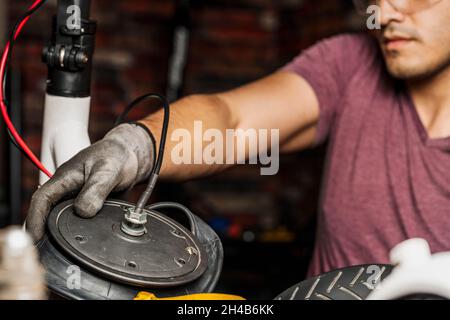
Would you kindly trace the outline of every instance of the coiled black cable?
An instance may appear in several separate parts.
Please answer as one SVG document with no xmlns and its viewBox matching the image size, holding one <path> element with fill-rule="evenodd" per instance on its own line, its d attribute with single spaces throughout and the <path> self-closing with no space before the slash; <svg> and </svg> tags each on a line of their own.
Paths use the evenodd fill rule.
<svg viewBox="0 0 450 320">
<path fill-rule="evenodd" d="M 172 202 L 159 202 L 161 203 L 157 203 L 146 206 L 145 208 L 151 210 L 155 210 L 168 208 L 177 209 L 185 213 L 189 221 L 191 232 L 195 237 L 198 233 L 198 225 L 195 218 L 194 214 L 186 207 L 178 203 Z"/>
<path fill-rule="evenodd" d="M 140 197 L 137 203 L 136 208 L 137 213 L 143 212 L 142 211 L 148 202 L 158 179 L 161 168 L 163 161 L 170 117 L 170 106 L 167 100 L 164 96 L 157 94 L 153 93 L 149 93 L 142 96 L 136 99 L 132 103 L 131 102 L 117 119 L 115 125 L 122 123 L 131 110 L 143 101 L 151 99 L 158 99 L 162 103 L 164 110 L 164 116 L 162 129 L 159 148 L 154 167 L 150 175 L 148 183 L 146 189 Z"/>
</svg>

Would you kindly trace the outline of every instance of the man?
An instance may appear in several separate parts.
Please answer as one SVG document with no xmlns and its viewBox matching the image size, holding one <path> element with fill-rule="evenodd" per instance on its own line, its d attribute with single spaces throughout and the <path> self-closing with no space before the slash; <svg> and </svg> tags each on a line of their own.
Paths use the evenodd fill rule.
<svg viewBox="0 0 450 320">
<path fill-rule="evenodd" d="M 428 240 L 433 251 L 450 250 L 450 173 L 450 26 L 450 0 L 397 0 L 356 1 L 364 6 L 379 4 L 381 29 L 376 32 L 376 37 L 361 34 L 338 36 L 321 42 L 304 52 L 285 68 L 263 79 L 232 91 L 211 95 L 197 95 L 184 98 L 173 105 L 169 136 L 177 128 L 184 128 L 193 133 L 194 121 L 202 121 L 204 128 L 229 129 L 279 129 L 282 152 L 292 152 L 315 146 L 329 139 L 330 143 L 320 208 L 316 247 L 309 275 L 316 275 L 336 268 L 363 263 L 387 263 L 389 249 L 407 238 L 420 237 Z M 36 239 L 42 238 L 45 219 L 51 207 L 64 195 L 81 190 L 75 201 L 76 212 L 85 218 L 94 216 L 110 192 L 126 188 L 146 178 L 154 162 L 154 143 L 142 125 L 152 133 L 158 146 L 162 116 L 160 112 L 140 121 L 141 126 L 128 124 L 115 128 L 102 140 L 86 149 L 62 166 L 51 180 L 34 194 L 26 224 Z M 174 142 L 168 141 L 162 177 L 181 180 L 212 174 L 224 170 L 226 165 L 174 165 L 169 158 Z"/>
</svg>

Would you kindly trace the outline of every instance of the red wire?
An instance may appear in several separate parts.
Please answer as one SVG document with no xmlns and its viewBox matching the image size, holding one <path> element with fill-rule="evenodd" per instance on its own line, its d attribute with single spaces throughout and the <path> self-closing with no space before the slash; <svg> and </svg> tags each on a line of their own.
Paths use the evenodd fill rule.
<svg viewBox="0 0 450 320">
<path fill-rule="evenodd" d="M 0 107 L 3 118 L 7 127 L 18 144 L 29 157 L 34 164 L 45 174 L 51 179 L 52 175 L 44 166 L 40 161 L 34 154 L 27 145 L 18 133 L 15 128 L 9 116 L 7 111 L 7 107 L 5 103 L 5 98 L 1 89 L 0 92 Z M 3 85 L 4 74 L 5 74 L 7 58 L 10 50 L 10 41 L 6 45 L 1 59 L 0 70 L 0 88 L 2 88 L 4 84 Z M 14 40 L 16 39 L 27 22 L 30 17 L 27 17 L 20 23 L 14 35 Z M 30 11 L 42 2 L 42 0 L 36 0 L 33 4 L 29 9 Z"/>
</svg>

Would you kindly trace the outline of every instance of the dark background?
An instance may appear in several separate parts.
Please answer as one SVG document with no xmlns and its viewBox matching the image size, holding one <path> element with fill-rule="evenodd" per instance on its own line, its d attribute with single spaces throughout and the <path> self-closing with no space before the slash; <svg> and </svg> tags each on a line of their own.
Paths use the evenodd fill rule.
<svg viewBox="0 0 450 320">
<path fill-rule="evenodd" d="M 185 203 L 215 228 L 222 238 L 226 253 L 223 274 L 217 291 L 238 294 L 250 299 L 269 299 L 304 278 L 313 247 L 317 204 L 325 147 L 282 157 L 279 175 L 272 177 L 260 177 L 258 168 L 242 166 L 213 178 L 189 182 L 179 185 L 160 184 L 157 197 L 161 200 L 174 200 Z M 350 0 L 199 0 L 193 1 L 189 11 L 192 21 L 188 60 L 181 95 L 215 92 L 232 88 L 269 74 L 289 61 L 303 49 L 324 37 L 360 28 L 360 22 L 353 11 Z M 90 132 L 93 141 L 100 139 L 112 126 L 115 119 L 127 103 L 137 96 L 149 92 L 165 93 L 167 85 L 167 69 L 172 48 L 173 26 L 177 3 L 171 0 L 93 0 L 92 17 L 98 21 L 97 47 L 95 57 Z M 49 40 L 51 17 L 55 11 L 55 0 L 49 2 L 31 19 L 15 48 L 13 65 L 14 111 L 21 114 L 19 123 L 25 139 L 35 152 L 39 154 L 46 74 L 46 68 L 40 59 L 42 48 Z M 11 151 L 2 126 L 0 133 L 0 225 L 16 223 L 25 215 L 31 195 L 37 186 L 38 172 L 32 165 Z M 30 1 L 8 0 L 0 4 L 0 39 L 3 48 L 5 36 L 10 30 L 18 15 L 24 12 Z M 135 117 L 143 116 L 146 111 L 143 107 Z"/>
</svg>

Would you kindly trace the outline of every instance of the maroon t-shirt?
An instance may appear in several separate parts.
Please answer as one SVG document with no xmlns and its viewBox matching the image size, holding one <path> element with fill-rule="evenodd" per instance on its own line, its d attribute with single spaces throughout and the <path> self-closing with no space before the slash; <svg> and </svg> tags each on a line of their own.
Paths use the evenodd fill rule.
<svg viewBox="0 0 450 320">
<path fill-rule="evenodd" d="M 392 78 L 387 72 L 381 52 L 376 41 L 370 35 L 356 34 L 338 36 L 320 42 L 300 55 L 284 69 L 297 73 L 307 80 L 317 95 L 320 106 L 320 115 L 316 140 L 317 145 L 329 139 L 329 147 L 318 220 L 316 246 L 309 274 L 315 275 L 334 269 L 352 265 L 371 263 L 389 263 L 389 250 L 405 239 L 419 237 L 428 240 L 433 252 L 450 251 L 450 138 L 430 139 L 420 119 L 410 95 L 403 82 Z"/>
</svg>

